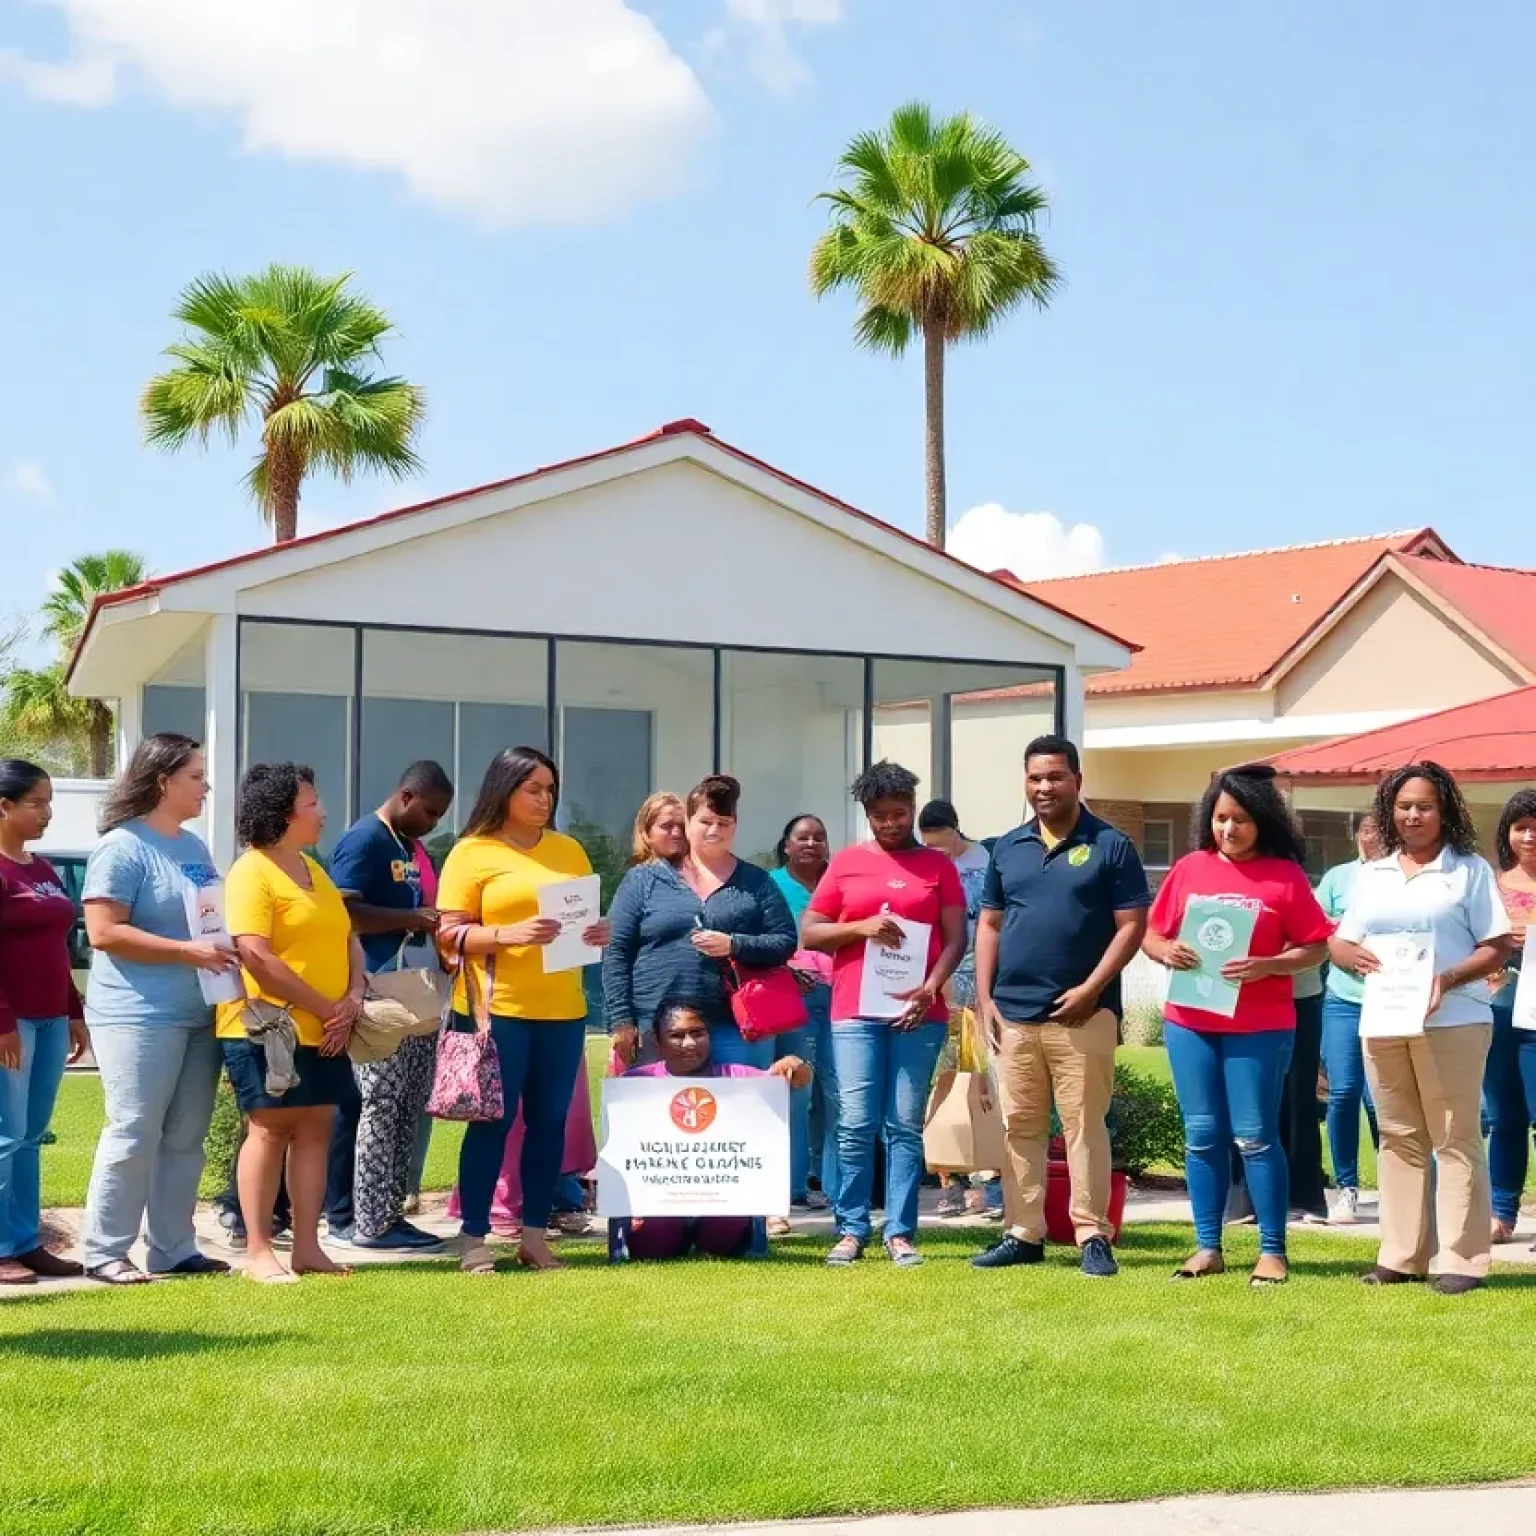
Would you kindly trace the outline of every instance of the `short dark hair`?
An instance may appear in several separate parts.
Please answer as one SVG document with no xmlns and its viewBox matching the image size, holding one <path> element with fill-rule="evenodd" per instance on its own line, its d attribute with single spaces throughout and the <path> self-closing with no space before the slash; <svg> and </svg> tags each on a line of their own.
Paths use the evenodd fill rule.
<svg viewBox="0 0 1536 1536">
<path fill-rule="evenodd" d="M 665 1026 L 681 1013 L 692 1013 L 708 1023 L 709 1013 L 702 1001 L 688 995 L 669 995 L 657 1006 L 652 1022 L 652 1030 L 658 1041 Z"/>
<path fill-rule="evenodd" d="M 924 805 L 918 815 L 917 824 L 920 831 L 951 830 L 958 832 L 960 828 L 958 813 L 952 802 L 944 799 L 932 799 Z"/>
<path fill-rule="evenodd" d="M 418 760 L 407 767 L 398 781 L 397 790 L 410 792 L 415 795 L 438 795 L 450 801 L 454 795 L 454 786 L 445 769 L 434 760 Z"/>
<path fill-rule="evenodd" d="M 867 810 L 874 802 L 883 799 L 900 799 L 915 803 L 919 780 L 917 775 L 907 768 L 888 760 L 881 760 L 864 769 L 856 778 L 850 787 L 851 798 Z"/>
<path fill-rule="evenodd" d="M 1402 841 L 1396 826 L 1394 811 L 1396 798 L 1406 783 L 1415 778 L 1423 778 L 1434 788 L 1439 803 L 1443 842 L 1459 853 L 1469 855 L 1477 852 L 1477 835 L 1475 825 L 1454 777 L 1439 764 L 1428 759 L 1407 764 L 1389 773 L 1378 785 L 1374 807 L 1384 851 L 1390 855 L 1401 851 Z"/>
<path fill-rule="evenodd" d="M 532 746 L 516 746 L 503 749 L 487 767 L 478 795 L 461 835 L 465 837 L 490 835 L 499 831 L 506 821 L 507 807 L 513 793 L 541 766 L 551 772 L 554 789 L 551 814 L 558 808 L 560 779 L 556 764 L 546 753 Z"/>
<path fill-rule="evenodd" d="M 740 782 L 728 774 L 710 774 L 689 792 L 685 805 L 686 814 L 690 819 L 697 814 L 701 808 L 707 807 L 716 816 L 733 819 L 737 816 L 741 790 Z"/>
<path fill-rule="evenodd" d="M 1212 822 L 1215 805 L 1223 793 L 1236 801 L 1256 824 L 1255 852 L 1305 865 L 1305 842 L 1278 787 L 1274 770 L 1264 764 L 1252 764 L 1226 770 L 1213 777 L 1199 808 L 1193 841 L 1197 850 L 1214 851 L 1216 843 Z"/>
<path fill-rule="evenodd" d="M 238 838 L 247 847 L 261 849 L 272 847 L 281 841 L 290 823 L 301 785 L 315 786 L 313 770 L 307 766 L 289 762 L 252 764 L 246 772 L 240 786 L 236 810 L 235 825 Z"/>
<path fill-rule="evenodd" d="M 774 849 L 774 856 L 777 867 L 784 868 L 788 861 L 788 843 L 795 828 L 803 821 L 814 821 L 822 830 L 823 835 L 826 836 L 826 827 L 821 818 L 813 813 L 798 813 L 786 823 L 780 838 Z"/>
<path fill-rule="evenodd" d="M 17 803 L 49 776 L 46 770 L 27 760 L 15 758 L 0 759 L 0 799 Z"/>
<path fill-rule="evenodd" d="M 1495 848 L 1499 868 L 1506 871 L 1515 867 L 1518 861 L 1513 852 L 1510 835 L 1515 822 L 1524 819 L 1536 819 L 1536 789 L 1526 788 L 1518 791 L 1508 800 L 1501 815 L 1496 834 Z M 0 797 L 4 797 L 3 787 L 0 787 Z"/>
<path fill-rule="evenodd" d="M 1065 759 L 1074 774 L 1081 774 L 1081 764 L 1079 750 L 1074 742 L 1062 735 L 1052 733 L 1039 736 L 1032 740 L 1025 749 L 1024 762 L 1026 766 L 1031 759 L 1038 756 L 1057 756 Z"/>
</svg>

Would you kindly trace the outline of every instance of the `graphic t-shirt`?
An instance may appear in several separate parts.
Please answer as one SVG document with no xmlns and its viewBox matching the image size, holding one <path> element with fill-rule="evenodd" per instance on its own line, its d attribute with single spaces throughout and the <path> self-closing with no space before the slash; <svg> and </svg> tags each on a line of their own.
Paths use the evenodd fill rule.
<svg viewBox="0 0 1536 1536">
<path fill-rule="evenodd" d="M 1256 915 L 1249 955 L 1269 958 L 1289 948 L 1323 942 L 1334 926 L 1318 903 L 1300 866 L 1289 860 L 1262 856 L 1236 863 L 1212 851 L 1201 850 L 1184 856 L 1172 866 L 1150 910 L 1149 930 L 1165 938 L 1177 938 L 1189 899 L 1198 897 L 1245 909 Z M 1164 1005 L 1167 1019 L 1193 1030 L 1216 1033 L 1240 1033 L 1295 1028 L 1294 987 L 1291 975 L 1266 976 L 1241 985 L 1234 1017 L 1170 1003 Z"/>
<path fill-rule="evenodd" d="M 351 920 L 338 889 L 316 861 L 304 855 L 312 887 L 307 891 L 263 852 L 252 848 L 232 865 L 225 887 L 225 918 L 232 938 L 261 937 L 269 941 L 273 952 L 306 984 L 326 998 L 338 1002 L 346 993 L 350 975 Z M 312 1013 L 294 1006 L 291 1011 L 299 1044 L 317 1046 L 323 1042 L 323 1021 Z M 220 1038 L 243 1038 L 246 1033 L 241 1018 L 243 1003 L 220 1004 L 216 1030 Z M 248 971 L 241 969 L 247 997 L 280 1004 L 283 1000 L 264 991 Z"/>
<path fill-rule="evenodd" d="M 0 1034 L 15 1032 L 18 1019 L 43 1020 L 82 1016 L 81 1004 L 71 976 L 68 940 L 75 921 L 75 908 L 52 866 L 39 856 L 23 864 L 0 854 Z"/>
<path fill-rule="evenodd" d="M 538 917 L 539 887 L 592 873 L 587 853 L 574 838 L 549 829 L 531 850 L 518 849 L 496 837 L 464 838 L 450 851 L 441 874 L 438 901 L 441 911 L 467 913 L 475 924 L 502 928 Z M 497 1016 L 552 1021 L 583 1019 L 587 1011 L 582 969 L 545 974 L 539 945 L 500 950 L 494 960 L 495 982 L 490 1011 Z M 484 995 L 486 956 L 470 956 L 479 997 Z M 454 1007 L 463 1013 L 467 1008 L 463 977 L 456 981 Z"/>
<path fill-rule="evenodd" d="M 126 907 L 128 925 L 162 938 L 185 942 L 191 938 L 184 897 L 188 884 L 200 888 L 219 880 L 211 855 L 200 837 L 185 829 L 168 837 L 137 819 L 106 833 L 89 858 L 82 893 L 83 902 L 106 901 Z M 85 1005 L 90 1024 L 147 1024 L 204 1028 L 211 1021 L 211 1006 L 204 1000 L 195 966 L 175 964 L 147 964 L 93 951 Z"/>
<path fill-rule="evenodd" d="M 889 853 L 873 841 L 844 849 L 835 855 L 810 901 L 810 907 L 836 923 L 849 923 L 883 914 L 931 926 L 927 969 L 930 973 L 943 948 L 941 913 L 966 907 L 965 892 L 953 860 L 937 850 L 919 847 Z M 866 940 L 844 945 L 833 957 L 833 1020 L 857 1019 Z M 948 1007 L 940 995 L 927 1014 L 928 1021 L 947 1020 Z"/>
<path fill-rule="evenodd" d="M 409 912 L 426 905 L 420 868 L 413 842 L 399 836 L 380 815 L 373 813 L 357 821 L 340 839 L 330 859 L 330 877 L 340 892 L 369 906 Z M 431 951 L 429 936 L 421 933 L 409 934 L 405 931 L 359 935 L 368 967 L 372 972 L 392 968 L 405 940 L 404 964 L 420 964 Z"/>
</svg>

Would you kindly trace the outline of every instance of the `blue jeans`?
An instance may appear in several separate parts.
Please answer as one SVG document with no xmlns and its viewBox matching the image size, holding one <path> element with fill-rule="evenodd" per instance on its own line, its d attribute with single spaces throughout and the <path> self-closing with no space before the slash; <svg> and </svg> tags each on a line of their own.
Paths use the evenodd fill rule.
<svg viewBox="0 0 1536 1536">
<path fill-rule="evenodd" d="M 887 1177 L 885 1239 L 916 1236 L 919 1187 L 924 1165 L 922 1131 L 934 1071 L 947 1034 L 946 1022 L 928 1022 L 910 1030 L 896 1031 L 887 1022 L 859 1019 L 833 1022 L 831 1033 L 841 1104 L 836 1138 L 841 1170 L 834 1203 L 838 1233 L 866 1243 L 872 1231 L 871 1216 L 876 1141 L 883 1123 L 887 1158 Z"/>
<path fill-rule="evenodd" d="M 807 1179 L 810 1165 L 810 1143 L 809 1126 L 812 1095 L 812 1083 L 802 1088 L 791 1088 L 789 1109 L 791 1176 L 791 1203 L 804 1203 L 808 1193 Z M 813 1068 L 813 1080 L 816 1067 L 816 1039 L 813 1026 L 809 1023 L 804 1027 L 773 1037 L 775 1062 L 789 1056 L 798 1057 Z"/>
<path fill-rule="evenodd" d="M 40 1244 L 40 1145 L 53 1111 L 68 1056 L 68 1021 L 62 1017 L 43 1020 L 18 1019 L 21 1054 L 20 1066 L 14 1070 L 0 1068 L 0 1260 L 32 1252 Z"/>
<path fill-rule="evenodd" d="M 837 1128 L 839 1116 L 839 1096 L 836 1064 L 831 1041 L 831 991 L 829 986 L 819 984 L 805 998 L 810 1017 L 808 1030 L 812 1038 L 814 1054 L 813 1062 L 815 1075 L 811 1084 L 808 1114 L 808 1166 L 818 1178 L 823 1192 L 830 1201 L 836 1196 L 839 1180 L 839 1160 L 837 1148 Z"/>
<path fill-rule="evenodd" d="M 1359 1035 L 1360 1005 L 1326 992 L 1323 1001 L 1322 1063 L 1328 1082 L 1326 1123 L 1335 1187 L 1359 1189 L 1360 1112 L 1363 1104 L 1374 1147 L 1380 1144 L 1375 1108 L 1364 1069 L 1362 1047 Z"/>
<path fill-rule="evenodd" d="M 1511 1003 L 1496 1002 L 1493 1006 L 1493 1036 L 1485 1070 L 1483 1090 L 1483 1116 L 1490 1132 L 1488 1153 L 1494 1217 L 1512 1227 L 1517 1222 L 1528 1166 L 1532 1126 L 1536 1121 L 1536 1032 L 1513 1028 Z"/>
<path fill-rule="evenodd" d="M 585 1039 L 585 1020 L 543 1021 L 491 1016 L 491 1025 L 503 1086 L 503 1116 L 495 1122 L 472 1122 L 466 1128 L 459 1159 L 459 1185 L 463 1232 L 481 1238 L 489 1233 L 491 1205 L 511 1129 L 521 1104 L 526 1129 L 520 1166 L 524 1229 L 539 1234 L 548 1227 L 564 1154 L 565 1129 Z"/>
<path fill-rule="evenodd" d="M 1220 1251 L 1223 1219 L 1231 1182 L 1230 1145 L 1237 1143 L 1265 1254 L 1284 1255 L 1289 1198 L 1288 1167 L 1280 1139 L 1280 1115 L 1283 1086 L 1293 1047 L 1293 1030 L 1271 1030 L 1237 1035 L 1194 1031 L 1168 1020 L 1165 1025 L 1165 1044 L 1185 1128 L 1187 1177 L 1199 1248 Z"/>
<path fill-rule="evenodd" d="M 83 1259 L 87 1269 L 126 1259 L 142 1225 L 147 1227 L 148 1267 L 153 1272 L 164 1272 L 198 1253 L 193 1223 L 207 1138 L 223 1056 L 211 1025 L 158 1024 L 96 1024 L 91 1027 L 92 1048 L 100 1071 L 107 1122 L 98 1141 L 88 1193 L 82 1242 Z"/>
<path fill-rule="evenodd" d="M 713 1063 L 721 1065 L 744 1065 L 766 1072 L 775 1059 L 775 1041 L 773 1036 L 748 1043 L 734 1024 L 720 1025 L 711 1024 L 709 1028 L 710 1058 Z"/>
</svg>

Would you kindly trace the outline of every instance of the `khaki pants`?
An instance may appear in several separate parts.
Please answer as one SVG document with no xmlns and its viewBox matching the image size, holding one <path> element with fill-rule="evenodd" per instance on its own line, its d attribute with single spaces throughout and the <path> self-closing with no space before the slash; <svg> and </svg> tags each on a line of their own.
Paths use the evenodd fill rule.
<svg viewBox="0 0 1536 1536">
<path fill-rule="evenodd" d="M 1106 1121 L 1112 1095 L 1118 1021 L 1110 1011 L 1101 1009 L 1079 1028 L 1050 1024 L 1006 1025 L 995 1064 L 999 1099 L 1006 1124 L 1006 1165 L 1003 1171 L 1005 1216 L 1010 1231 L 1033 1243 L 1045 1240 L 1045 1202 L 1051 1110 L 1053 1095 L 1063 1128 L 1072 1187 L 1071 1215 L 1078 1245 L 1095 1236 L 1110 1237 L 1112 1230 L 1107 1218 L 1111 1186 L 1111 1147 Z"/>
<path fill-rule="evenodd" d="M 1380 1132 L 1379 1169 L 1382 1241 L 1377 1262 L 1387 1269 L 1422 1276 L 1429 1272 L 1480 1277 L 1490 1269 L 1491 1196 L 1480 1118 L 1481 1086 L 1492 1033 L 1491 1024 L 1430 1028 L 1418 1037 L 1363 1040 L 1366 1071 L 1375 1101 Z"/>
</svg>

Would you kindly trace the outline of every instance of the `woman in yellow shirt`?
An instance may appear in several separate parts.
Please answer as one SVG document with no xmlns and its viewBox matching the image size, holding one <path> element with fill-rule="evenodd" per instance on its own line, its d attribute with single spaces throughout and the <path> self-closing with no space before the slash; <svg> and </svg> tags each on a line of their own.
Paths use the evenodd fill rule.
<svg viewBox="0 0 1536 1536">
<path fill-rule="evenodd" d="M 217 1031 L 238 1104 L 247 1117 L 247 1134 L 239 1155 L 237 1184 L 248 1237 L 247 1274 L 266 1282 L 286 1282 L 306 1272 L 344 1273 L 319 1246 L 318 1229 L 335 1108 L 351 1086 L 351 1065 L 345 1051 L 365 993 L 364 958 L 342 896 L 320 865 L 302 850 L 317 844 L 326 819 L 310 768 L 286 763 L 252 765 L 242 781 L 236 816 L 237 835 L 248 848 L 233 864 L 225 885 L 225 918 L 240 957 L 246 998 L 287 1008 L 294 1024 L 296 1084 L 277 1094 L 268 1091 L 267 1050 L 247 1036 L 244 1001 L 219 1005 Z M 273 1208 L 285 1162 L 292 1210 L 292 1273 L 280 1263 L 271 1246 Z"/>
<path fill-rule="evenodd" d="M 557 920 L 539 916 L 539 888 L 591 874 L 587 853 L 575 840 L 551 829 L 559 792 L 558 770 L 548 755 L 528 746 L 503 750 L 489 766 L 461 839 L 447 856 L 439 884 L 439 942 L 446 962 L 454 964 L 462 947 L 477 1010 L 488 1008 L 503 1084 L 504 1111 L 500 1121 L 469 1123 L 461 1146 L 459 1180 L 462 1221 L 461 1268 L 470 1273 L 491 1273 L 495 1263 L 487 1243 L 492 1199 L 510 1130 L 521 1104 L 526 1134 L 522 1153 L 523 1231 L 517 1262 L 535 1269 L 559 1268 L 546 1239 L 555 1185 L 561 1170 L 567 1114 L 584 1045 L 586 1005 L 581 968 L 545 973 L 542 949 L 561 932 Z M 582 934 L 587 945 L 607 944 L 608 922 L 597 919 Z M 454 1006 L 463 1023 L 471 1005 L 462 974 L 456 982 Z"/>
</svg>

